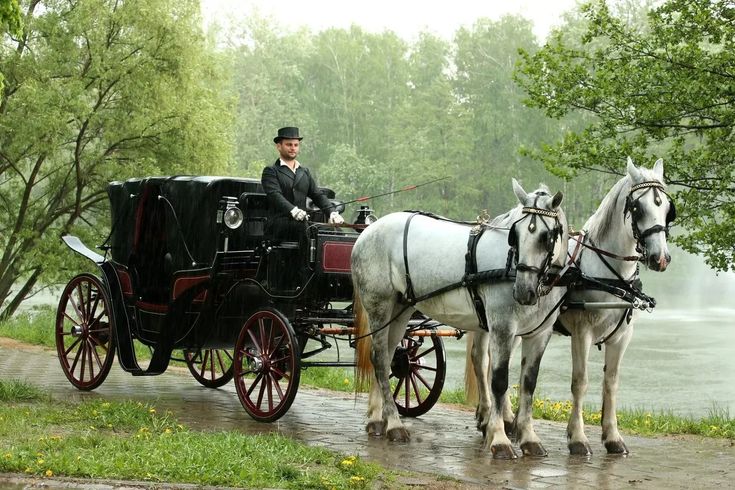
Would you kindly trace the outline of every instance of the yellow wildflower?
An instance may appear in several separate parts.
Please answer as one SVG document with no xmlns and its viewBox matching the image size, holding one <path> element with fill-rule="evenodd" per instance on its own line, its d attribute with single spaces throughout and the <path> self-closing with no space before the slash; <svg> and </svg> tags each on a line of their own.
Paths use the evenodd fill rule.
<svg viewBox="0 0 735 490">
<path fill-rule="evenodd" d="M 53 475 L 53 471 L 51 469 L 47 469 L 45 473 L 45 476 L 48 477 L 52 477 Z"/>
</svg>

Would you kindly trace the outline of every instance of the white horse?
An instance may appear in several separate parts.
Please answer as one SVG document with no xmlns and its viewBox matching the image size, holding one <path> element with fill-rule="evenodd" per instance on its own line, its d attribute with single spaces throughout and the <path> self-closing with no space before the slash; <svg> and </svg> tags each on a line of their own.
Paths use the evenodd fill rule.
<svg viewBox="0 0 735 490">
<path fill-rule="evenodd" d="M 389 384 L 390 362 L 404 334 L 409 319 L 416 309 L 433 319 L 463 330 L 481 331 L 485 322 L 489 325 L 489 342 L 492 347 L 493 398 L 499 403 L 487 404 L 488 412 L 484 414 L 486 431 L 485 443 L 496 458 L 513 458 L 515 454 L 504 430 L 501 403 L 507 390 L 510 352 L 515 335 L 530 331 L 524 326 L 541 323 L 564 294 L 563 288 L 552 288 L 551 293 L 539 297 L 539 291 L 548 293 L 543 284 L 551 267 L 559 267 L 564 259 L 563 246 L 568 238 L 566 218 L 560 207 L 563 194 L 550 195 L 546 186 L 527 194 L 514 178 L 513 187 L 520 205 L 486 225 L 474 227 L 429 216 L 404 212 L 387 215 L 366 229 L 356 242 L 352 252 L 352 272 L 356 295 L 355 307 L 358 332 L 365 332 L 373 338 L 371 355 L 362 355 L 371 343 L 358 341 L 358 379 L 370 375 L 370 367 L 360 359 L 370 358 L 374 370 L 369 398 L 367 431 L 372 435 L 387 435 L 390 440 L 407 441 L 411 437 L 399 418 Z M 478 275 L 468 275 L 466 256 L 475 246 Z M 541 446 L 529 422 L 523 444 Z M 472 278 L 505 277 L 515 269 L 515 282 L 496 280 L 474 282 Z M 537 332 L 548 338 L 555 318 L 553 314 Z M 481 299 L 483 307 L 477 308 L 477 299 Z M 479 238 L 472 244 L 472 233 Z"/>
<path fill-rule="evenodd" d="M 556 327 L 572 337 L 572 385 L 573 405 L 567 429 L 568 447 L 573 455 L 590 455 L 592 451 L 584 431 L 582 404 L 588 385 L 587 364 L 590 347 L 594 344 L 605 347 L 605 355 L 602 413 L 602 441 L 609 454 L 627 454 L 628 450 L 617 428 L 616 403 L 621 361 L 633 334 L 633 326 L 639 310 L 654 307 L 655 301 L 642 293 L 639 278 L 638 263 L 642 262 L 651 270 L 664 272 L 671 260 L 667 244 L 669 227 L 676 215 L 673 203 L 665 193 L 663 160 L 658 159 L 652 169 L 636 167 L 629 157 L 627 164 L 627 174 L 616 183 L 605 197 L 597 210 L 586 222 L 581 233 L 569 240 L 568 256 L 573 267 L 570 271 L 576 278 L 570 287 Z M 522 356 L 539 349 L 540 338 L 523 338 Z M 468 338 L 468 348 L 479 349 L 474 344 L 486 345 L 488 339 L 476 334 L 474 340 Z M 509 425 L 514 419 L 507 399 L 504 403 L 504 419 Z M 523 375 L 520 386 L 521 393 L 535 388 L 535 379 L 532 386 L 526 386 Z M 473 384 L 468 383 L 468 397 L 472 396 Z M 521 406 L 516 421 L 523 411 L 531 408 Z M 468 364 L 467 374 L 477 371 L 476 365 L 472 371 Z M 620 307 L 623 302 L 631 303 L 629 307 Z M 483 359 L 475 359 L 477 363 L 488 363 Z M 481 395 L 484 388 L 478 381 Z"/>
</svg>

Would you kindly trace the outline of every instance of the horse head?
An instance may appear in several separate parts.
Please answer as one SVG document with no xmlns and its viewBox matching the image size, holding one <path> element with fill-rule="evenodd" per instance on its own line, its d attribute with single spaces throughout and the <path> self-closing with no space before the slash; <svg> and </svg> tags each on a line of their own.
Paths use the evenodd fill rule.
<svg viewBox="0 0 735 490">
<path fill-rule="evenodd" d="M 643 263 L 650 269 L 656 271 L 664 271 L 671 261 L 667 241 L 670 226 L 676 216 L 675 205 L 665 192 L 664 171 L 662 158 L 656 161 L 653 168 L 636 167 L 629 156 L 627 164 L 627 172 L 631 185 L 624 206 L 624 220 L 630 222 L 627 233 L 631 233 L 636 245 L 636 251 L 641 254 Z"/>
<path fill-rule="evenodd" d="M 508 237 L 508 243 L 510 247 L 509 260 L 515 262 L 516 276 L 513 292 L 514 300 L 523 305 L 534 305 L 538 301 L 538 297 L 548 292 L 549 275 L 554 267 L 559 266 L 559 262 L 564 260 L 564 253 L 568 237 L 566 218 L 560 206 L 563 196 L 561 192 L 551 195 L 547 187 L 543 186 L 528 194 L 514 178 L 513 189 L 519 201 L 518 214 L 511 226 Z"/>
</svg>

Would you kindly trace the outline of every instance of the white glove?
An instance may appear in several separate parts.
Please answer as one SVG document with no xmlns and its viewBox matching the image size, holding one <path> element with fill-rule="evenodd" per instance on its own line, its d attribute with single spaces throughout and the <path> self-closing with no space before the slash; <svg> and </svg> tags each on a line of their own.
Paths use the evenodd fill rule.
<svg viewBox="0 0 735 490">
<path fill-rule="evenodd" d="M 328 222 L 328 223 L 333 224 L 341 224 L 345 223 L 343 218 L 338 212 L 334 211 L 335 212 L 331 212 Z"/>
<path fill-rule="evenodd" d="M 298 207 L 294 207 L 290 212 L 293 218 L 298 221 L 302 221 L 306 220 L 308 216 L 306 212 Z"/>
</svg>

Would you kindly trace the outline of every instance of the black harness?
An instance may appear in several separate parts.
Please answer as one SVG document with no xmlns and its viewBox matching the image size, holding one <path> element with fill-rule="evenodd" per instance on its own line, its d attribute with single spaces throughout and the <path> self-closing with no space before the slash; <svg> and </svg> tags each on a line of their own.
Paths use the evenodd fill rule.
<svg viewBox="0 0 735 490">
<path fill-rule="evenodd" d="M 524 216 L 512 224 L 508 239 L 510 248 L 505 268 L 478 271 L 477 264 L 477 245 L 484 232 L 490 227 L 485 220 L 478 219 L 479 223 L 473 223 L 468 236 L 467 251 L 465 255 L 465 273 L 460 281 L 446 285 L 438 289 L 417 297 L 410 274 L 408 259 L 408 234 L 411 221 L 415 216 L 420 215 L 451 222 L 466 224 L 470 223 L 451 220 L 431 213 L 420 211 L 412 211 L 404 226 L 403 243 L 403 253 L 405 272 L 406 290 L 401 299 L 403 303 L 412 306 L 420 302 L 461 287 L 466 287 L 472 299 L 479 322 L 482 328 L 487 331 L 489 328 L 484 304 L 478 290 L 479 285 L 492 282 L 511 281 L 515 279 L 515 275 L 512 271 L 512 262 L 515 257 L 516 270 L 527 271 L 535 271 L 541 276 L 545 275 L 551 267 L 555 242 L 561 234 L 561 225 L 559 224 L 557 212 L 541 209 L 534 206 L 522 208 Z M 536 228 L 536 215 L 542 215 L 555 218 L 556 224 L 549 234 L 553 238 L 547 246 L 548 253 L 541 267 L 532 266 L 518 263 L 517 242 L 515 227 L 519 222 L 530 216 L 529 230 L 533 232 Z"/>
<path fill-rule="evenodd" d="M 663 184 L 657 181 L 646 181 L 632 186 L 626 200 L 624 211 L 624 216 L 630 214 L 633 234 L 636 241 L 636 251 L 645 257 L 646 255 L 645 238 L 653 234 L 658 233 L 663 231 L 668 238 L 671 223 L 676 219 L 676 209 L 673 201 L 666 193 Z M 658 207 L 663 203 L 660 193 L 666 195 L 669 203 L 669 209 L 667 213 L 665 225 L 655 225 L 643 231 L 640 231 L 638 224 L 643 212 L 640 205 L 640 199 L 649 191 L 654 192 L 654 202 Z M 635 190 L 646 189 L 638 198 L 633 199 L 632 195 Z"/>
</svg>

